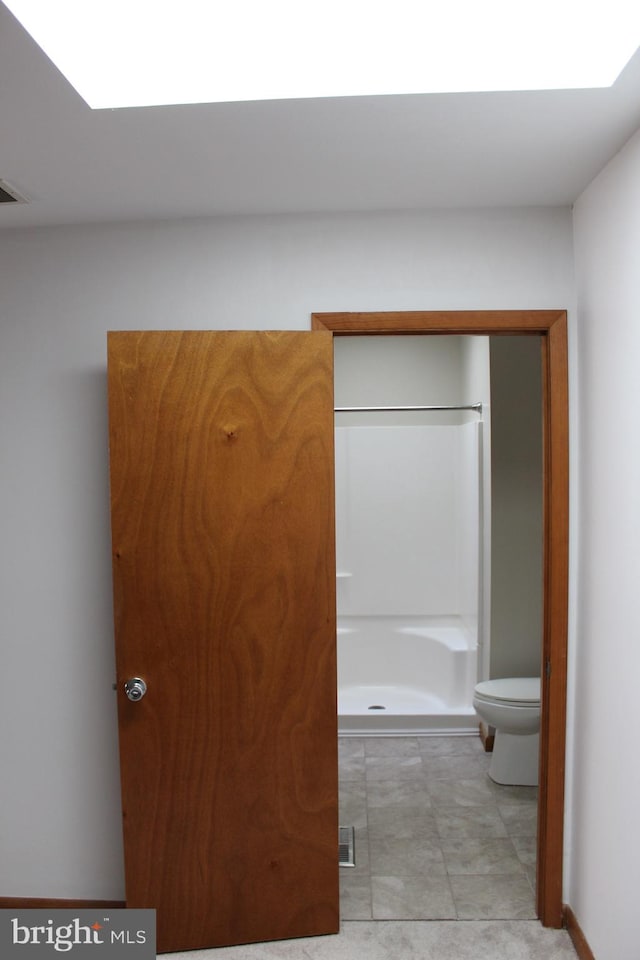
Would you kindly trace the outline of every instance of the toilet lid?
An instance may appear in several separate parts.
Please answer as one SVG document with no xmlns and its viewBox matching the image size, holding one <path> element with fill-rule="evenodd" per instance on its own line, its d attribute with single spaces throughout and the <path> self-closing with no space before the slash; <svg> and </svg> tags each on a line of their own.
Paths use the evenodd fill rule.
<svg viewBox="0 0 640 960">
<path fill-rule="evenodd" d="M 540 678 L 503 678 L 484 681 L 477 684 L 474 691 L 480 695 L 491 699 L 527 703 L 540 702 Z"/>
</svg>

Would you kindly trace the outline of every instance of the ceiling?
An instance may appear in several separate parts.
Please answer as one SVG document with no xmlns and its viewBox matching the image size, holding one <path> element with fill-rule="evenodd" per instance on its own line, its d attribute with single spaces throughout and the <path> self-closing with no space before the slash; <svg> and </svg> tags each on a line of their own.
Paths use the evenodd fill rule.
<svg viewBox="0 0 640 960">
<path fill-rule="evenodd" d="M 233 103 L 91 111 L 0 2 L 0 177 L 31 199 L 29 204 L 0 204 L 0 229 L 58 224 L 226 215 L 571 204 L 600 169 L 640 126 L 640 50 L 612 89 L 480 94 L 446 94 Z"/>
</svg>

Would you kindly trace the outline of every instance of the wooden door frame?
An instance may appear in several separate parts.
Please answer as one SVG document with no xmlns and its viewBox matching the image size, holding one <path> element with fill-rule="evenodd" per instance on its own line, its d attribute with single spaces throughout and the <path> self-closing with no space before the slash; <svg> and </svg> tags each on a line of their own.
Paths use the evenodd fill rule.
<svg viewBox="0 0 640 960">
<path fill-rule="evenodd" d="M 518 310 L 514 311 L 435 311 L 327 313 L 312 313 L 311 329 L 330 331 L 336 336 L 425 334 L 500 335 L 540 335 L 542 356 L 543 434 L 543 630 L 541 664 L 542 679 L 538 813 L 536 900 L 538 916 L 544 926 L 560 928 L 563 922 L 562 889 L 566 716 L 568 605 L 569 518 L 568 377 L 567 318 L 566 310 Z"/>
</svg>

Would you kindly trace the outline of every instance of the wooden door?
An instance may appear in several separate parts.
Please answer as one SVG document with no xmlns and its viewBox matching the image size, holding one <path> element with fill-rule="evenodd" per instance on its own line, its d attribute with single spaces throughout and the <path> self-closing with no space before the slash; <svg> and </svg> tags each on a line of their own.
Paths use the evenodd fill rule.
<svg viewBox="0 0 640 960">
<path fill-rule="evenodd" d="M 336 932 L 338 928 L 338 862 L 332 338 L 330 333 L 210 332 L 117 332 L 109 334 L 109 396 L 114 605 L 127 906 L 157 908 L 158 951 L 163 952 Z M 135 676 L 146 681 L 147 694 L 136 703 L 126 698 L 124 681 Z"/>
</svg>

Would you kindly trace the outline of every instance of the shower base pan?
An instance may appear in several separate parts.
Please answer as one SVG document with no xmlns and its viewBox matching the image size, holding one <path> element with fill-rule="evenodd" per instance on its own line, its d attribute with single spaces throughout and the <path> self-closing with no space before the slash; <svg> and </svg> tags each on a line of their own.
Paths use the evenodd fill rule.
<svg viewBox="0 0 640 960">
<path fill-rule="evenodd" d="M 441 699 L 414 688 L 386 685 L 355 685 L 338 689 L 338 731 L 341 736 L 391 736 L 410 735 L 417 736 L 478 735 L 479 722 L 473 707 L 447 705 Z"/>
</svg>

